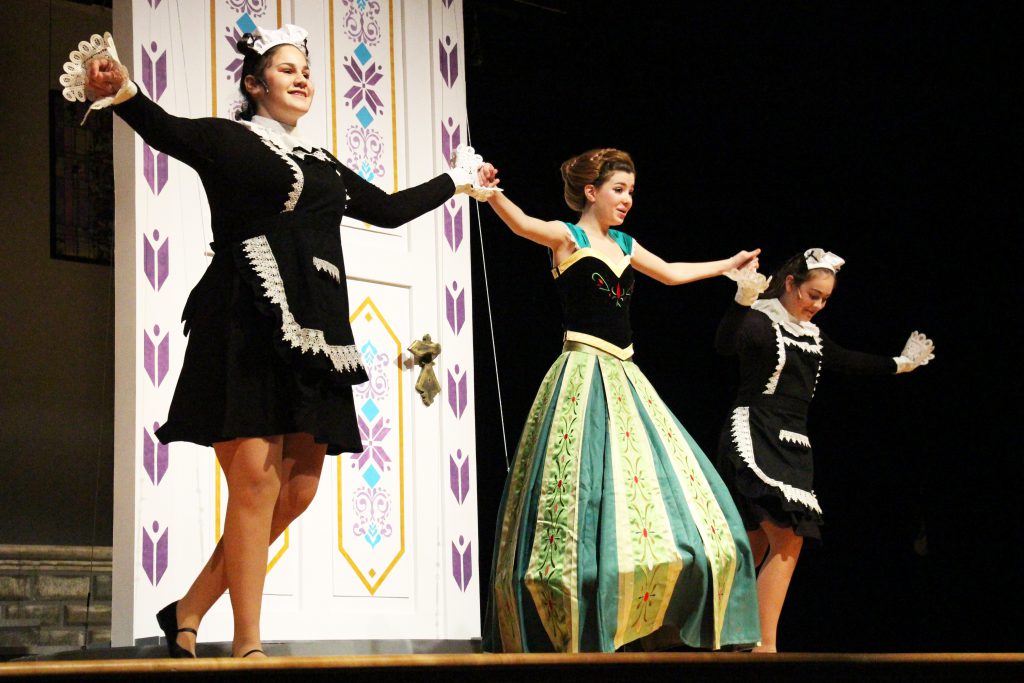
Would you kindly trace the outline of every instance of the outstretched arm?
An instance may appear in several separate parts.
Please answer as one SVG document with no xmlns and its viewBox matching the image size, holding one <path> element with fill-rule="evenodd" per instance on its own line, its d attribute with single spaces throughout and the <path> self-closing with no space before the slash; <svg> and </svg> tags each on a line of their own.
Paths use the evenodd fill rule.
<svg viewBox="0 0 1024 683">
<path fill-rule="evenodd" d="M 442 174 L 424 183 L 390 194 L 377 187 L 343 165 L 339 161 L 348 197 L 346 208 L 346 214 L 352 217 L 383 228 L 396 228 L 436 208 L 452 197 L 456 188 L 448 174 Z"/>
<path fill-rule="evenodd" d="M 501 219 L 515 234 L 547 247 L 555 253 L 557 258 L 560 250 L 565 249 L 571 250 L 571 238 L 563 223 L 556 221 L 545 221 L 529 216 L 503 193 L 496 193 L 486 201 Z"/>
<path fill-rule="evenodd" d="M 140 92 L 129 79 L 127 69 L 119 62 L 107 55 L 90 59 L 83 66 L 83 86 L 87 99 L 95 101 L 110 99 L 116 113 L 138 133 L 149 145 L 178 159 L 198 170 L 211 163 L 222 139 L 215 131 L 229 124 L 225 121 L 213 119 L 191 119 L 170 115 Z"/>
<path fill-rule="evenodd" d="M 757 257 L 761 250 L 741 251 L 728 259 L 704 262 L 667 262 L 634 241 L 634 249 L 631 262 L 636 270 L 666 285 L 678 285 L 720 275 L 734 269 L 757 268 Z"/>
</svg>

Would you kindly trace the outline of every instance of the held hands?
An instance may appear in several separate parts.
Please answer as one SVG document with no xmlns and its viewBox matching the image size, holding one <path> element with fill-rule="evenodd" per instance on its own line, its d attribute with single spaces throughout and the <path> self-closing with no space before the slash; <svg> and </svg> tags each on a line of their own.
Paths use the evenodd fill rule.
<svg viewBox="0 0 1024 683">
<path fill-rule="evenodd" d="M 914 330 L 908 339 L 900 356 L 893 358 L 897 364 L 897 374 L 911 371 L 922 365 L 926 365 L 929 361 L 934 359 L 934 343 L 923 334 Z"/>
<path fill-rule="evenodd" d="M 770 279 L 756 271 L 759 265 L 758 256 L 761 250 L 757 249 L 752 251 L 741 251 L 728 260 L 729 267 L 723 274 L 737 283 L 737 292 L 734 300 L 742 306 L 751 306 L 757 299 L 759 294 L 767 289 Z"/>
<path fill-rule="evenodd" d="M 757 300 L 758 296 L 767 289 L 771 281 L 771 277 L 766 278 L 763 274 L 757 272 L 755 268 L 745 268 L 728 270 L 724 275 L 737 283 L 737 291 L 734 298 L 737 303 L 743 306 L 750 306 Z"/>
<path fill-rule="evenodd" d="M 760 248 L 750 251 L 743 250 L 737 253 L 727 261 L 728 265 L 725 271 L 736 270 L 750 269 L 756 271 L 759 266 L 758 255 L 762 252 Z"/>
<path fill-rule="evenodd" d="M 461 145 L 456 150 L 450 162 L 451 168 L 446 172 L 452 179 L 456 188 L 456 193 L 463 193 L 468 194 L 479 201 L 486 201 L 497 192 L 501 191 L 497 186 L 497 172 L 493 165 L 484 162 L 481 156 L 471 146 Z"/>
</svg>

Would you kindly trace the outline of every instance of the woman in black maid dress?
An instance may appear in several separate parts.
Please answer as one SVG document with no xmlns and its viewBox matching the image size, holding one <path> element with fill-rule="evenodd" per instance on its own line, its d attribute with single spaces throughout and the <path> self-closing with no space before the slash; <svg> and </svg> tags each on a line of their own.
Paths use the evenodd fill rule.
<svg viewBox="0 0 1024 683">
<path fill-rule="evenodd" d="M 754 651 L 775 652 L 777 624 L 804 537 L 820 539 L 821 510 L 812 488 L 813 460 L 805 422 L 820 371 L 867 375 L 909 372 L 934 358 L 932 341 L 914 331 L 898 358 L 848 351 L 835 343 L 810 320 L 825 306 L 832 293 L 843 259 L 821 249 L 811 249 L 790 258 L 768 281 L 756 271 L 734 271 L 728 275 L 737 281 L 738 289 L 735 300 L 719 326 L 715 342 L 718 352 L 738 356 L 740 369 L 738 396 L 720 438 L 718 467 L 731 490 L 747 530 L 758 571 L 757 587 L 761 628 L 761 644 Z"/>
<path fill-rule="evenodd" d="M 91 109 L 109 106 L 151 145 L 197 170 L 210 203 L 215 256 L 189 297 L 182 317 L 189 344 L 166 422 L 156 433 L 162 442 L 185 441 L 212 446 L 228 481 L 229 495 L 223 537 L 185 595 L 156 615 L 172 657 L 195 657 L 196 631 L 205 613 L 229 589 L 234 621 L 233 656 L 263 656 L 259 627 L 268 546 L 313 501 L 325 455 L 362 451 L 350 387 L 368 380 L 349 325 L 345 270 L 339 227 L 344 214 L 381 227 L 396 227 L 438 207 L 457 192 L 487 194 L 477 179 L 493 185 L 494 171 L 467 147 L 459 150 L 454 169 L 420 185 L 389 195 L 360 177 L 323 149 L 304 141 L 295 126 L 309 109 L 315 89 L 310 78 L 305 29 L 287 25 L 244 35 L 238 46 L 244 57 L 240 89 L 248 105 L 237 122 L 218 118 L 189 119 L 172 116 L 141 94 L 118 59 L 109 34 L 81 45 L 61 80 L 73 97 L 95 100 Z"/>
</svg>

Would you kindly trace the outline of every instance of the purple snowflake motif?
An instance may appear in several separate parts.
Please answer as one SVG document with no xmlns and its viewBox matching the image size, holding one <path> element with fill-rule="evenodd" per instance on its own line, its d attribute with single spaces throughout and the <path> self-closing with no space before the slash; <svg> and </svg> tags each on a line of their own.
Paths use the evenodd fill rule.
<svg viewBox="0 0 1024 683">
<path fill-rule="evenodd" d="M 237 44 L 243 34 L 234 26 L 229 26 L 225 27 L 225 39 L 237 57 L 227 65 L 224 70 L 227 72 L 226 80 L 234 80 L 237 84 L 241 79 L 241 75 L 244 58 L 237 48 Z"/>
<path fill-rule="evenodd" d="M 370 108 L 372 112 L 379 115 L 384 111 L 383 101 L 372 88 L 383 78 L 383 70 L 375 63 L 370 63 L 364 68 L 349 56 L 344 59 L 344 67 L 355 84 L 344 95 L 348 105 L 354 110 L 363 102 Z"/>
<path fill-rule="evenodd" d="M 368 425 L 362 416 L 358 416 L 358 424 L 361 440 L 366 444 L 366 448 L 360 453 L 351 453 L 351 458 L 361 470 L 371 458 L 381 470 L 390 469 L 391 459 L 383 447 L 382 442 L 390 432 L 390 427 L 386 426 L 386 420 L 382 418 L 375 421 L 372 426 Z"/>
</svg>

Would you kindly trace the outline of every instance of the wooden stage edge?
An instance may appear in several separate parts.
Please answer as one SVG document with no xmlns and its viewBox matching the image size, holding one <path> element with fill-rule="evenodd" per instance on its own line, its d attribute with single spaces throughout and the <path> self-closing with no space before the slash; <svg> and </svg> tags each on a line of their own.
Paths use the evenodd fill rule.
<svg viewBox="0 0 1024 683">
<path fill-rule="evenodd" d="M 774 655 L 742 653 L 617 653 L 613 654 L 441 654 L 272 657 L 260 660 L 216 657 L 191 660 L 153 659 L 125 659 L 11 662 L 0 664 L 0 677 L 39 680 L 103 680 L 137 678 L 239 679 L 250 680 L 288 676 L 289 680 L 408 681 L 530 681 L 638 681 L 733 681 L 737 680 L 778 681 L 826 680 L 835 681 L 1024 681 L 1024 653 L 951 653 L 863 654 L 782 653 Z"/>
</svg>

